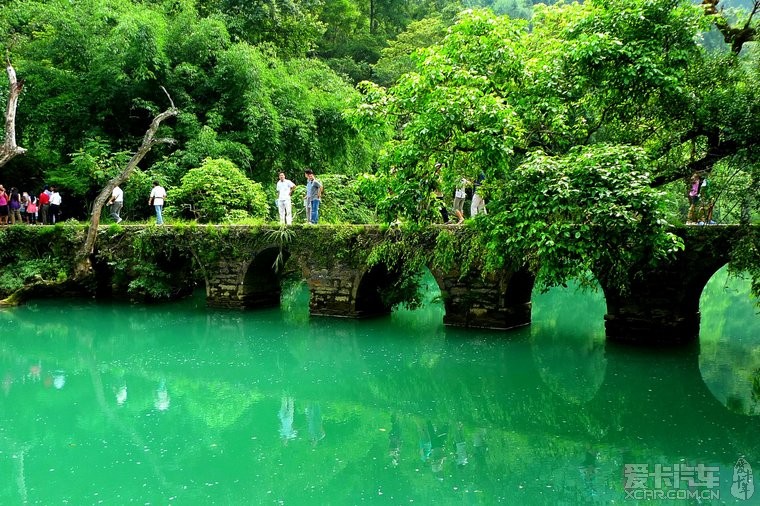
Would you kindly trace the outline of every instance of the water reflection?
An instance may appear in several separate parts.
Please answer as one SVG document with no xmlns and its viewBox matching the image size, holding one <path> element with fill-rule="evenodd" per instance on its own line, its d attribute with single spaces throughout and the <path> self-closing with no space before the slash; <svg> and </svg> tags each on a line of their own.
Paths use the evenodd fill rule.
<svg viewBox="0 0 760 506">
<path fill-rule="evenodd" d="M 751 281 L 746 277 L 734 277 L 729 279 L 727 270 L 724 266 L 707 284 L 700 300 L 700 311 L 702 315 L 700 338 L 701 351 L 699 365 L 705 383 L 716 398 L 731 411 L 746 415 L 760 415 L 760 351 L 758 326 L 747 323 L 757 320 L 757 309 L 748 297 Z"/>
<path fill-rule="evenodd" d="M 29 366 L 27 377 L 30 380 L 34 382 L 40 381 L 42 371 L 42 367 L 41 363 L 37 363 Z"/>
<path fill-rule="evenodd" d="M 596 394 L 604 380 L 606 367 L 604 323 L 603 319 L 606 309 L 604 298 L 601 290 L 582 292 L 572 283 L 568 288 L 555 288 L 546 293 L 534 293 L 533 323 L 530 329 L 532 354 L 541 378 L 551 391 L 570 403 L 579 404 L 590 401 Z"/>
<path fill-rule="evenodd" d="M 127 400 L 128 392 L 126 383 L 122 383 L 115 391 L 115 399 L 118 406 L 123 406 Z"/>
<path fill-rule="evenodd" d="M 624 502 L 624 464 L 701 464 L 721 467 L 721 493 L 730 498 L 734 464 L 741 454 L 753 465 L 760 456 L 755 419 L 727 410 L 706 387 L 705 348 L 650 352 L 608 345 L 599 340 L 600 310 L 584 299 L 576 304 L 567 302 L 568 293 L 535 298 L 534 327 L 516 332 L 474 332 L 442 327 L 440 306 L 430 307 L 420 318 L 401 310 L 389 318 L 366 321 L 292 318 L 285 309 L 243 313 L 206 311 L 202 297 L 173 305 L 145 307 L 45 302 L 0 313 L 7 335 L 0 342 L 0 369 L 4 394 L 0 399 L 0 469 L 14 474 L 9 458 L 26 447 L 25 493 L 29 502 L 87 504 L 103 501 L 118 504 L 126 497 L 143 503 L 228 504 L 355 504 L 367 501 L 427 504 L 575 504 Z M 21 503 L 22 487 L 0 487 L 1 504 Z M 302 312 L 309 295 L 299 291 L 288 307 Z M 45 376 L 62 378 L 60 390 L 43 388 Z M 70 464 L 51 472 L 51 454 Z M 756 345 L 745 345 L 742 356 L 753 355 Z M 743 326 L 757 329 L 757 321 L 744 319 Z"/>
<path fill-rule="evenodd" d="M 316 446 L 321 440 L 325 438 L 326 434 L 323 424 L 321 407 L 319 402 L 311 402 L 306 409 L 306 413 L 308 422 L 309 439 L 313 446 Z"/>
<path fill-rule="evenodd" d="M 60 390 L 65 386 L 66 380 L 66 376 L 64 371 L 60 370 L 56 370 L 53 374 L 52 379 L 53 385 L 56 389 Z"/>
<path fill-rule="evenodd" d="M 279 433 L 283 444 L 287 445 L 288 441 L 297 438 L 297 432 L 294 427 L 295 403 L 293 397 L 289 396 L 283 396 L 281 400 L 281 405 L 278 413 L 278 417 L 280 421 L 280 426 Z"/>
<path fill-rule="evenodd" d="M 394 412 L 391 416 L 391 429 L 389 433 L 388 453 L 391 459 L 391 463 L 394 467 L 399 465 L 401 453 L 401 427 L 398 415 Z"/>
<path fill-rule="evenodd" d="M 457 466 L 464 466 L 468 464 L 468 460 L 467 445 L 464 434 L 464 426 L 462 422 L 458 422 L 455 434 L 455 444 L 456 462 Z"/>
<path fill-rule="evenodd" d="M 166 383 L 166 381 L 163 377 L 159 382 L 158 388 L 156 390 L 154 400 L 154 406 L 156 410 L 161 411 L 165 411 L 169 409 L 170 405 L 170 398 Z"/>
</svg>

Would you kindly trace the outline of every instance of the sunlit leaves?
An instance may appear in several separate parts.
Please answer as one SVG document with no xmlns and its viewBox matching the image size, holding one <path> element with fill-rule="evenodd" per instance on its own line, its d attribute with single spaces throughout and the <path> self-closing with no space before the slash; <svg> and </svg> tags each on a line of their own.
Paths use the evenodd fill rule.
<svg viewBox="0 0 760 506">
<path fill-rule="evenodd" d="M 238 210 L 246 213 L 251 216 L 260 218 L 268 214 L 268 201 L 261 185 L 248 179 L 243 172 L 230 162 L 222 159 L 207 159 L 200 167 L 192 169 L 185 174 L 179 187 L 169 191 L 167 200 L 177 214 L 181 214 L 184 208 L 191 206 L 194 212 L 205 222 L 219 223 L 225 221 L 228 215 Z"/>
<path fill-rule="evenodd" d="M 654 132 L 682 113 L 672 105 L 686 101 L 690 91 L 683 85 L 691 59 L 703 57 L 693 38 L 694 31 L 700 26 L 696 10 L 668 0 L 621 2 L 614 0 L 539 8 L 530 29 L 523 23 L 483 11 L 465 12 L 440 44 L 418 54 L 416 71 L 403 76 L 389 91 L 364 85 L 365 101 L 359 114 L 367 122 L 395 125 L 394 137 L 381 160 L 389 179 L 389 195 L 384 204 L 388 219 L 437 221 L 437 191 L 448 195 L 461 176 L 473 181 L 479 172 L 486 173 L 485 193 L 490 214 L 477 219 L 489 267 L 527 263 L 545 286 L 561 283 L 572 277 L 583 277 L 604 264 L 610 283 L 626 280 L 637 261 L 652 262 L 674 253 L 683 245 L 668 230 L 663 193 L 651 187 L 661 152 L 647 149 Z"/>
<path fill-rule="evenodd" d="M 547 285 L 559 284 L 568 278 L 585 276 L 585 272 L 598 269 L 600 265 L 615 266 L 621 276 L 643 257 L 653 262 L 681 247 L 680 241 L 666 230 L 661 191 L 652 188 L 649 162 L 643 150 L 633 147 L 602 144 L 576 148 L 561 156 L 550 156 L 540 152 L 533 153 L 514 171 L 489 204 L 493 221 L 499 223 L 487 244 L 489 255 L 488 261 L 498 265 L 504 262 L 504 258 L 520 259 L 527 258 L 534 269 L 539 272 L 539 281 Z"/>
</svg>

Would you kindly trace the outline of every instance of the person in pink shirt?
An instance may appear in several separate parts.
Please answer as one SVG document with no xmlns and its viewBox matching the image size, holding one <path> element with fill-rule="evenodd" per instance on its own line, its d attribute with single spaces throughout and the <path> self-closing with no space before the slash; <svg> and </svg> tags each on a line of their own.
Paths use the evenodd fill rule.
<svg viewBox="0 0 760 506">
<path fill-rule="evenodd" d="M 701 179 L 699 173 L 693 173 L 690 183 L 690 188 L 688 195 L 690 206 L 687 217 L 687 224 L 696 224 L 696 215 L 697 207 L 699 204 L 699 194 L 701 183 Z"/>
<path fill-rule="evenodd" d="M 0 225 L 8 225 L 9 210 L 8 201 L 9 197 L 4 187 L 0 184 Z"/>
</svg>

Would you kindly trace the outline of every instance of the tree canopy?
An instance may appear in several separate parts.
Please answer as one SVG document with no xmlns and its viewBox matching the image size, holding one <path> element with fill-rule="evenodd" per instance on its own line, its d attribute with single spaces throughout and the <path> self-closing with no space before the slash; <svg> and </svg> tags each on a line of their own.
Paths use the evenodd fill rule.
<svg viewBox="0 0 760 506">
<path fill-rule="evenodd" d="M 179 149 L 158 148 L 142 163 L 142 169 L 158 174 L 169 186 L 179 184 L 181 177 L 208 157 L 229 159 L 255 181 L 275 181 L 277 170 L 300 171 L 307 165 L 325 172 L 360 172 L 370 168 L 372 148 L 342 115 L 359 97 L 351 85 L 320 61 L 286 49 L 286 43 L 275 39 L 263 41 L 240 35 L 252 29 L 262 13 L 249 2 L 158 2 L 141 2 L 129 0 L 84 0 L 76 2 L 19 0 L 12 8 L 0 10 L 0 29 L 14 58 L 14 65 L 25 85 L 16 120 L 19 143 L 28 149 L 27 156 L 18 158 L 4 168 L 4 181 L 35 191 L 45 183 L 60 184 L 68 198 L 82 203 L 73 215 L 86 215 L 85 209 L 111 170 L 131 150 L 165 100 L 161 85 L 166 86 L 181 112 L 176 121 L 163 127 L 163 136 L 175 138 Z M 289 26 L 302 20 L 299 13 L 281 13 L 282 33 L 294 36 Z M 294 47 L 303 45 L 300 40 L 291 41 Z"/>
<path fill-rule="evenodd" d="M 669 206 L 675 196 L 684 201 L 685 182 L 695 172 L 720 175 L 744 198 L 744 214 L 757 213 L 758 154 L 760 99 L 752 84 L 760 79 L 757 49 L 707 51 L 698 40 L 723 13 L 713 14 L 689 2 L 672 0 L 593 0 L 588 2 L 536 7 L 531 23 L 481 10 L 463 11 L 442 42 L 417 54 L 417 68 L 387 90 L 369 82 L 361 85 L 365 101 L 356 114 L 361 125 L 391 133 L 380 164 L 391 190 L 384 206 L 388 219 L 431 220 L 436 216 L 435 192 L 440 186 L 450 193 L 462 176 L 472 181 L 483 171 L 489 215 L 476 220 L 483 233 L 487 263 L 494 266 L 515 265 L 527 259 L 539 273 L 539 282 L 551 285 L 614 265 L 605 274 L 622 282 L 638 264 L 667 256 L 682 246 L 669 227 L 681 221 Z M 752 254 L 757 261 L 757 239 Z"/>
<path fill-rule="evenodd" d="M 621 279 L 641 262 L 655 261 L 682 247 L 670 227 L 683 221 L 686 183 L 694 172 L 710 179 L 712 195 L 724 202 L 717 213 L 723 222 L 749 222 L 757 216 L 760 56 L 756 45 L 760 0 L 588 0 L 584 2 L 536 2 L 525 0 L 343 0 L 332 2 L 308 0 L 241 1 L 233 0 L 17 0 L 0 12 L 0 32 L 23 85 L 16 120 L 18 143 L 28 151 L 3 167 L 3 180 L 33 191 L 48 183 L 62 186 L 74 216 L 84 217 L 99 188 L 121 167 L 154 115 L 163 108 L 165 85 L 181 112 L 157 134 L 177 140 L 177 148 L 154 148 L 125 186 L 129 200 L 157 178 L 170 189 L 180 187 L 185 176 L 211 158 L 235 165 L 249 180 L 272 185 L 280 169 L 295 180 L 307 166 L 341 188 L 336 201 L 357 203 L 343 192 L 364 189 L 366 208 L 328 217 L 329 221 L 368 220 L 376 206 L 386 219 L 427 222 L 438 219 L 438 192 L 450 197 L 462 177 L 475 182 L 483 172 L 489 214 L 475 219 L 486 263 L 494 267 L 528 261 L 546 284 L 555 284 L 610 264 L 604 272 Z M 745 268 L 760 264 L 757 237 L 748 237 L 735 252 L 736 264 Z"/>
</svg>

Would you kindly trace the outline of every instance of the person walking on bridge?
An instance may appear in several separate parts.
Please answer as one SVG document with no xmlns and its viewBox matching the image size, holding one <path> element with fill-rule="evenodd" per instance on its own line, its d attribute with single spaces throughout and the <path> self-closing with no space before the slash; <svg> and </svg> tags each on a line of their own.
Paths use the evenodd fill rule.
<svg viewBox="0 0 760 506">
<path fill-rule="evenodd" d="M 477 180 L 473 183 L 473 194 L 471 203 L 470 214 L 471 216 L 475 216 L 478 214 L 487 214 L 485 202 L 480 192 L 481 191 L 480 187 L 481 187 L 485 179 L 485 174 L 481 171 L 478 176 Z"/>
<path fill-rule="evenodd" d="M 149 205 L 154 207 L 156 215 L 156 225 L 163 225 L 162 210 L 167 194 L 165 189 L 159 184 L 159 181 L 155 180 L 153 182 L 153 187 L 149 199 Z"/>
<path fill-rule="evenodd" d="M 110 214 L 117 224 L 121 222 L 120 212 L 123 206 L 124 196 L 123 190 L 117 185 L 113 189 L 111 197 L 108 203 L 109 206 L 111 206 Z"/>
</svg>

